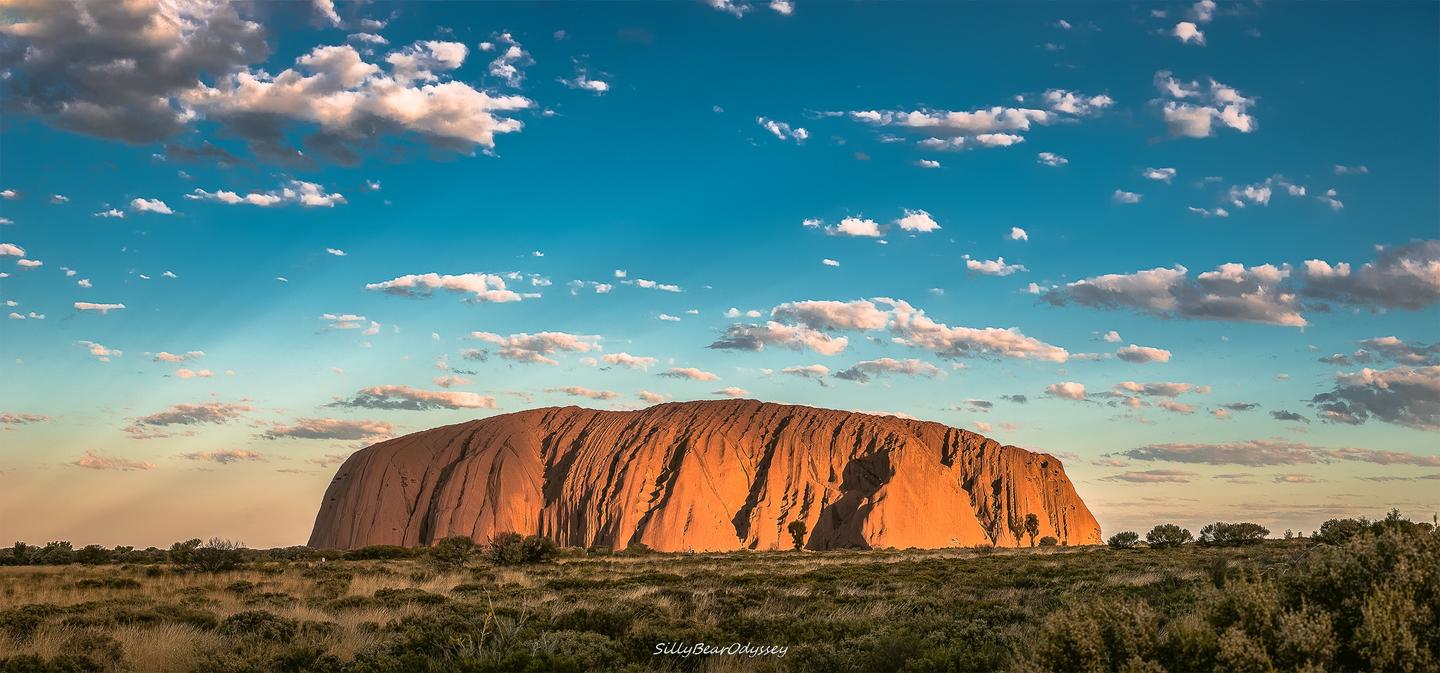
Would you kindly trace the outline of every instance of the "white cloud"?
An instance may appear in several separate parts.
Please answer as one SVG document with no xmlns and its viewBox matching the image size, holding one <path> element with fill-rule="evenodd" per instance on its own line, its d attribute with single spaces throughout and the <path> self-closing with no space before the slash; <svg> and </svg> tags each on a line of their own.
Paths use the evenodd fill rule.
<svg viewBox="0 0 1440 673">
<path fill-rule="evenodd" d="M 135 198 L 130 203 L 131 209 L 136 212 L 148 212 L 165 215 L 169 215 L 174 214 L 174 211 L 160 199 L 153 199 Z"/>
<path fill-rule="evenodd" d="M 588 388 L 577 386 L 566 386 L 568 387 L 550 388 L 546 388 L 544 392 L 559 393 L 576 397 L 583 397 L 598 400 L 610 400 L 620 397 L 619 393 L 611 391 L 599 390 L 593 390 Z"/>
<path fill-rule="evenodd" d="M 324 187 L 318 184 L 299 180 L 290 180 L 279 188 L 265 192 L 251 192 L 243 195 L 227 190 L 208 191 L 198 188 L 185 195 L 185 199 L 216 202 L 228 205 L 248 205 L 267 207 L 283 204 L 299 204 L 304 207 L 330 207 L 348 202 L 342 194 L 327 192 Z"/>
<path fill-rule="evenodd" d="M 367 32 L 351 33 L 347 37 L 348 41 L 361 43 L 378 47 L 388 45 L 389 41 L 381 35 Z"/>
<path fill-rule="evenodd" d="M 1016 264 L 1007 264 L 1002 256 L 992 260 L 986 260 L 966 259 L 966 266 L 968 270 L 985 275 L 1002 276 L 1007 276 L 1017 272 L 1023 272 L 1028 270 L 1024 265 Z"/>
<path fill-rule="evenodd" d="M 1143 178 L 1170 183 L 1177 173 L 1176 168 L 1166 168 L 1146 168 L 1143 174 Z"/>
<path fill-rule="evenodd" d="M 846 113 L 851 120 L 879 127 L 893 128 L 928 134 L 928 138 L 920 143 L 923 147 L 942 150 L 960 150 L 972 147 L 994 147 L 1015 145 L 1024 141 L 1023 134 L 1035 125 L 1049 125 L 1063 120 L 1091 116 L 1113 105 L 1115 101 L 1107 95 L 1086 95 L 1059 89 L 1045 91 L 1042 98 L 1047 108 L 1003 107 L 999 106 L 971 111 L 923 110 L 862 110 Z"/>
<path fill-rule="evenodd" d="M 400 276 L 388 281 L 366 284 L 367 290 L 412 297 L 427 296 L 438 290 L 469 294 L 469 301 L 488 303 L 516 302 L 525 299 L 539 297 L 538 293 L 519 293 L 508 289 L 502 276 L 492 274 L 474 273 L 455 275 L 442 275 L 433 273 Z"/>
<path fill-rule="evenodd" d="M 933 352 L 944 358 L 969 357 L 979 355 L 990 355 L 1020 359 L 1036 359 L 1064 363 L 1070 356 L 1065 349 L 1045 343 L 1023 334 L 1018 329 L 953 327 L 931 320 L 924 312 L 901 300 L 877 300 L 892 304 L 890 330 L 906 344 Z"/>
<path fill-rule="evenodd" d="M 349 314 L 336 314 L 326 313 L 321 316 L 320 319 L 330 322 L 330 329 L 344 330 L 355 329 L 360 329 L 363 325 L 366 319 L 364 316 Z"/>
<path fill-rule="evenodd" d="M 0 243 L 0 256 L 14 256 L 23 258 L 26 254 L 25 250 L 16 244 L 10 243 Z"/>
<path fill-rule="evenodd" d="M 1037 161 L 1042 164 L 1053 167 L 1057 167 L 1065 165 L 1069 163 L 1068 159 L 1060 155 L 1049 152 L 1040 152 L 1037 156 Z"/>
<path fill-rule="evenodd" d="M 379 409 L 413 410 L 498 408 L 494 396 L 483 396 L 472 392 L 450 391 L 429 391 L 402 385 L 381 385 L 360 389 L 352 398 L 336 400 L 330 406 Z"/>
<path fill-rule="evenodd" d="M 645 390 L 641 390 L 637 392 L 637 397 L 644 402 L 651 404 L 657 404 L 665 402 L 666 398 L 664 395 Z"/>
<path fill-rule="evenodd" d="M 1028 241 L 1028 233 L 1024 229 L 1017 227 L 1012 227 L 1008 237 L 1010 240 L 1023 241 Z"/>
<path fill-rule="evenodd" d="M 94 357 L 101 362 L 109 362 L 112 357 L 119 357 L 123 356 L 123 351 L 116 349 L 112 349 L 93 341 L 80 341 L 76 343 L 86 348 L 90 355 Z"/>
<path fill-rule="evenodd" d="M 31 269 L 43 266 L 43 262 L 39 260 L 29 259 L 18 259 L 16 262 L 17 266 L 26 269 Z"/>
<path fill-rule="evenodd" d="M 933 232 L 941 228 L 929 213 L 923 210 L 913 210 L 905 209 L 904 216 L 895 222 L 902 230 L 924 233 Z"/>
<path fill-rule="evenodd" d="M 827 258 L 823 258 L 822 261 L 822 265 L 834 267 L 839 267 L 840 263 L 836 260 Z"/>
<path fill-rule="evenodd" d="M 1217 6 L 1215 0 L 1199 0 L 1191 6 L 1188 12 L 1188 16 L 1198 23 L 1209 23 L 1212 19 Z"/>
<path fill-rule="evenodd" d="M 797 322 L 815 329 L 836 330 L 875 330 L 885 327 L 890 317 L 888 313 L 869 300 L 856 300 L 847 302 L 835 301 L 812 301 L 782 303 L 771 310 L 771 317 L 779 321 Z"/>
<path fill-rule="evenodd" d="M 1249 111 L 1255 104 L 1255 99 L 1243 96 L 1238 90 L 1211 79 L 1206 87 L 1202 88 L 1197 82 L 1183 82 L 1175 79 L 1169 71 L 1158 71 L 1155 76 L 1155 84 L 1161 93 L 1172 100 L 1160 100 L 1162 113 L 1171 135 L 1198 138 L 1208 137 L 1213 134 L 1213 123 L 1217 121 L 1223 126 L 1245 133 L 1253 132 L 1257 126 L 1256 121 Z M 1188 102 L 1192 98 L 1199 102 Z"/>
<path fill-rule="evenodd" d="M 1229 213 L 1226 209 L 1218 207 L 1212 210 L 1192 206 L 1187 208 L 1189 212 L 1201 215 L 1201 216 L 1206 218 L 1213 217 L 1225 218 L 1229 217 Z"/>
<path fill-rule="evenodd" d="M 835 337 L 816 329 L 802 325 L 789 325 L 772 320 L 762 325 L 750 324 L 735 324 L 730 326 L 720 338 L 707 347 L 712 349 L 762 351 L 767 345 L 797 350 L 809 349 L 823 355 L 835 355 L 843 351 L 849 343 L 847 337 Z"/>
<path fill-rule="evenodd" d="M 442 388 L 450 388 L 456 386 L 467 385 L 473 382 L 471 380 L 459 375 L 443 375 L 431 378 L 433 384 Z"/>
<path fill-rule="evenodd" d="M 1070 400 L 1082 400 L 1086 399 L 1086 390 L 1084 385 L 1076 382 L 1062 382 L 1047 386 L 1045 392 L 1052 396 Z"/>
<path fill-rule="evenodd" d="M 793 140 L 799 143 L 809 139 L 809 133 L 805 128 L 795 127 L 783 122 L 779 122 L 762 116 L 756 118 L 757 125 L 758 124 L 780 140 Z"/>
<path fill-rule="evenodd" d="M 587 71 L 581 70 L 574 78 L 561 80 L 562 83 L 572 88 L 580 90 L 589 91 L 598 95 L 602 95 L 608 92 L 611 88 L 610 82 L 590 77 Z"/>
<path fill-rule="evenodd" d="M 796 6 L 792 0 L 771 0 L 768 5 L 770 9 L 784 16 L 789 16 L 793 14 Z"/>
<path fill-rule="evenodd" d="M 1440 240 L 1425 240 L 1381 249 L 1375 260 L 1354 268 L 1347 262 L 1329 263 L 1319 259 L 1305 260 L 1303 274 L 1307 282 L 1303 292 L 1308 296 L 1363 306 L 1399 308 L 1418 310 L 1440 300 Z"/>
<path fill-rule="evenodd" d="M 213 86 L 197 85 L 180 95 L 181 103 L 204 117 L 219 121 L 246 138 L 261 155 L 295 160 L 300 154 L 285 144 L 286 131 L 293 125 L 313 125 L 319 128 L 309 145 L 317 152 L 352 163 L 356 158 L 354 147 L 374 139 L 375 133 L 411 133 L 437 147 L 465 152 L 476 146 L 493 149 L 495 135 L 520 131 L 522 123 L 503 114 L 532 107 L 533 102 L 524 97 L 493 95 L 447 77 L 464 63 L 468 51 L 461 42 L 420 41 L 384 56 L 389 72 L 366 60 L 350 45 L 320 46 L 296 59 L 295 66 L 272 75 L 262 70 L 244 70 L 218 77 Z M 514 86 L 522 76 L 517 65 L 528 57 L 512 43 L 491 66 L 491 72 Z"/>
<path fill-rule="evenodd" d="M 1194 22 L 1183 21 L 1177 23 L 1174 27 L 1172 34 L 1182 43 L 1199 45 L 1201 46 L 1205 45 L 1205 37 L 1204 32 L 1200 30 Z"/>
<path fill-rule="evenodd" d="M 504 358 L 522 362 L 556 365 L 556 361 L 547 356 L 559 351 L 578 352 L 587 352 L 600 349 L 598 336 L 577 335 L 561 332 L 542 332 L 534 334 L 522 333 L 505 336 L 487 332 L 471 332 L 470 338 L 499 345 L 498 354 Z"/>
<path fill-rule="evenodd" d="M 605 363 L 631 369 L 646 370 L 650 367 L 658 362 L 657 358 L 636 356 L 623 352 L 607 354 L 601 358 Z"/>
<path fill-rule="evenodd" d="M 719 377 L 713 373 L 695 368 L 687 367 L 674 367 L 658 375 L 671 378 L 685 379 L 699 381 L 712 381 L 719 380 Z"/>
<path fill-rule="evenodd" d="M 939 161 L 927 159 L 921 159 L 916 161 L 916 165 L 923 168 L 940 168 L 941 164 Z"/>
<path fill-rule="evenodd" d="M 1321 418 L 1330 422 L 1357 425 L 1365 423 L 1373 416 L 1385 422 L 1421 430 L 1433 431 L 1440 430 L 1440 366 L 1427 366 L 1415 367 L 1402 365 L 1387 369 L 1380 370 L 1365 368 L 1356 372 L 1336 374 L 1336 386 L 1331 391 L 1314 396 L 1311 402 L 1320 408 Z"/>
<path fill-rule="evenodd" d="M 340 249 L 334 248 L 326 248 L 325 251 L 329 254 L 334 256 L 343 257 L 347 256 L 346 252 Z"/>
<path fill-rule="evenodd" d="M 77 311 L 92 311 L 97 312 L 103 315 L 115 310 L 121 310 L 126 308 L 125 304 L 115 303 L 74 302 L 73 306 Z"/>
<path fill-rule="evenodd" d="M 824 365 L 818 364 L 793 367 L 787 367 L 781 370 L 782 374 L 803 378 L 820 379 L 829 374 L 830 369 Z"/>
<path fill-rule="evenodd" d="M 879 224 L 873 220 L 852 216 L 842 219 L 838 225 L 826 228 L 827 232 L 833 235 L 839 235 L 857 237 L 880 237 L 882 233 Z"/>
<path fill-rule="evenodd" d="M 333 26 L 338 27 L 342 26 L 342 21 L 335 9 L 334 0 L 313 0 L 313 5 L 316 11 L 329 21 Z"/>
<path fill-rule="evenodd" d="M 674 322 L 678 322 L 682 320 L 681 318 L 676 316 L 664 313 L 660 313 L 658 317 L 659 320 L 663 321 Z"/>
<path fill-rule="evenodd" d="M 705 0 L 708 5 L 712 8 L 732 15 L 739 18 L 751 10 L 751 6 L 740 0 Z"/>
<path fill-rule="evenodd" d="M 929 363 L 916 359 L 898 360 L 886 357 L 873 360 L 862 361 L 844 370 L 834 373 L 835 378 L 865 383 L 876 377 L 893 374 L 915 377 L 935 378 L 944 375 L 940 369 Z"/>
<path fill-rule="evenodd" d="M 139 461 L 96 454 L 93 450 L 86 450 L 84 454 L 70 463 L 72 466 L 98 470 L 139 471 L 148 471 L 156 468 L 154 463 L 147 461 Z"/>
<path fill-rule="evenodd" d="M 1308 323 L 1300 314 L 1300 301 L 1288 282 L 1291 271 L 1289 265 L 1275 266 L 1267 264 L 1252 267 L 1231 263 L 1218 266 L 1214 271 L 1202 273 L 1192 280 L 1184 266 L 1151 269 L 1128 274 L 1109 274 L 1080 280 L 1045 291 L 1045 299 L 1055 305 L 1074 303 L 1095 308 L 1131 308 L 1163 317 L 1178 316 L 1182 317 L 1264 323 L 1276 325 L 1302 327 Z"/>
<path fill-rule="evenodd" d="M 735 398 L 742 398 L 751 395 L 749 391 L 742 388 L 732 386 L 730 387 L 726 387 L 712 392 L 712 394 Z"/>
<path fill-rule="evenodd" d="M 174 354 L 164 351 L 159 352 L 154 355 L 152 359 L 153 362 L 161 362 L 176 363 L 196 360 L 205 356 L 205 352 L 197 350 L 179 354 Z"/>
<path fill-rule="evenodd" d="M 680 286 L 674 284 L 660 283 L 656 281 L 644 279 L 635 279 L 633 280 L 625 280 L 621 282 L 627 284 L 631 284 L 644 289 L 653 289 L 668 292 L 677 293 L 684 292 Z"/>
<path fill-rule="evenodd" d="M 1125 204 L 1135 204 L 1140 202 L 1143 198 L 1141 194 L 1116 189 L 1112 197 L 1116 203 Z"/>
<path fill-rule="evenodd" d="M 1121 341 L 1122 339 L 1119 333 L 1115 330 L 1111 330 L 1102 337 L 1106 342 L 1117 343 Z"/>
<path fill-rule="evenodd" d="M 1150 347 L 1144 347 L 1131 344 L 1116 351 L 1116 356 L 1123 361 L 1135 363 L 1168 362 L 1172 354 L 1168 350 Z"/>
</svg>

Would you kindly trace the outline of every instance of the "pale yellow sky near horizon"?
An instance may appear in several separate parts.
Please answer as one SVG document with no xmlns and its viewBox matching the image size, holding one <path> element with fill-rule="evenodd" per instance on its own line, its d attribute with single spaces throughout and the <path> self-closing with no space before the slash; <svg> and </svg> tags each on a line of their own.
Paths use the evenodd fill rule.
<svg viewBox="0 0 1440 673">
<path fill-rule="evenodd" d="M 0 545 L 16 540 L 38 545 L 53 540 L 69 540 L 78 547 L 89 544 L 167 547 L 178 540 L 219 536 L 238 540 L 255 549 L 299 545 L 307 541 L 324 492 L 336 467 L 283 473 L 270 463 L 219 465 L 213 468 L 171 467 L 125 472 L 88 470 L 64 464 L 0 472 Z M 1383 496 L 1358 494 L 1339 477 L 1313 484 L 1276 484 L 1265 480 L 1241 485 L 1219 480 L 1205 491 L 1192 484 L 1132 484 L 1123 489 L 1108 488 L 1102 477 L 1108 470 L 1077 460 L 1065 467 L 1080 495 L 1098 519 L 1106 536 L 1125 529 L 1143 532 L 1159 522 L 1177 522 L 1197 532 L 1200 526 L 1216 520 L 1248 520 L 1268 526 L 1276 537 L 1287 528 L 1309 533 L 1326 519 L 1344 516 L 1380 517 L 1393 506 L 1415 520 L 1430 520 L 1437 507 L 1433 486 L 1427 480 L 1386 483 Z M 1344 475 L 1354 464 L 1334 464 L 1318 468 Z M 1307 489 L 1307 497 L 1296 498 L 1295 488 Z"/>
</svg>

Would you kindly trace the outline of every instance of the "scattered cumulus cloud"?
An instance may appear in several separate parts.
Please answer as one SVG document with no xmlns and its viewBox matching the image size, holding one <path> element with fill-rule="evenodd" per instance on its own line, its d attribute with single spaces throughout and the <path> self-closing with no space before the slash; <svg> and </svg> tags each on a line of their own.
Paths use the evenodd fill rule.
<svg viewBox="0 0 1440 673">
<path fill-rule="evenodd" d="M 472 392 L 423 390 L 404 385 L 381 385 L 361 389 L 350 398 L 337 400 L 329 406 L 359 408 L 420 411 L 440 409 L 496 409 L 497 405 L 494 396 L 483 396 Z"/>
</svg>

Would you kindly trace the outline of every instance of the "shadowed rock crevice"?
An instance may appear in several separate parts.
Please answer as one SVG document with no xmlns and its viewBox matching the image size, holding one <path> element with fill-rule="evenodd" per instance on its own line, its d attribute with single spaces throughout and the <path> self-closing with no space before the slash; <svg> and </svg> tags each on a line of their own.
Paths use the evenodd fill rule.
<svg viewBox="0 0 1440 673">
<path fill-rule="evenodd" d="M 349 548 L 378 544 L 429 545 L 446 536 L 465 535 L 483 542 L 498 532 L 542 533 L 567 546 L 626 546 L 641 543 L 662 551 L 790 548 L 789 523 L 798 519 L 807 525 L 807 549 L 1029 545 L 1006 524 L 1033 512 L 1040 519 L 1040 533 L 1071 544 L 1100 543 L 1100 529 L 1054 457 L 1000 444 L 974 433 L 931 422 L 746 400 L 665 403 L 640 411 L 600 411 L 570 407 L 522 411 L 416 433 L 364 448 L 345 461 L 325 493 L 310 541 L 311 546 Z"/>
</svg>

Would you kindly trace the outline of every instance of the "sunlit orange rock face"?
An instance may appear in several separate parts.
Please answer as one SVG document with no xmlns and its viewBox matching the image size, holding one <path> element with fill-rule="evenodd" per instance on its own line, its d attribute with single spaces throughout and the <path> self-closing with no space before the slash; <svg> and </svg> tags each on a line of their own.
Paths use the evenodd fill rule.
<svg viewBox="0 0 1440 673">
<path fill-rule="evenodd" d="M 807 549 L 1029 545 L 1022 522 L 1030 512 L 1039 518 L 1039 537 L 1051 536 L 1071 545 L 1100 543 L 1100 528 L 1054 456 L 1002 445 L 981 435 L 935 423 L 885 416 L 743 400 L 668 403 L 637 411 L 601 411 L 574 407 L 537 409 L 436 428 L 376 444 L 352 455 L 340 468 L 324 496 L 309 545 L 349 549 L 374 544 L 428 545 L 448 536 L 465 535 L 482 542 L 504 531 L 547 535 L 563 546 L 623 548 L 640 542 L 661 552 L 790 548 L 789 523 L 805 522 Z"/>
</svg>

